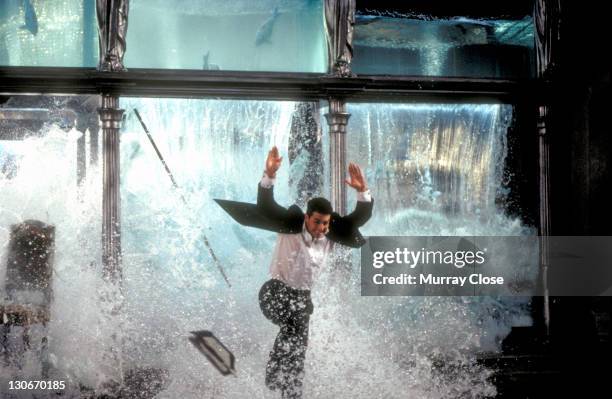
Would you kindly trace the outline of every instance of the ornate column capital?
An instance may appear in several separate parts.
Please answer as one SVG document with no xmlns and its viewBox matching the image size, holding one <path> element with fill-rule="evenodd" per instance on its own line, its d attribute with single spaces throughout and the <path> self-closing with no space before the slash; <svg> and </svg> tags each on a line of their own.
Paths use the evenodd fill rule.
<svg viewBox="0 0 612 399">
<path fill-rule="evenodd" d="M 350 117 L 350 113 L 346 112 L 346 103 L 343 99 L 339 99 L 329 98 L 329 113 L 326 113 L 325 116 L 330 129 L 330 133 L 346 133 L 348 121 Z"/>
</svg>

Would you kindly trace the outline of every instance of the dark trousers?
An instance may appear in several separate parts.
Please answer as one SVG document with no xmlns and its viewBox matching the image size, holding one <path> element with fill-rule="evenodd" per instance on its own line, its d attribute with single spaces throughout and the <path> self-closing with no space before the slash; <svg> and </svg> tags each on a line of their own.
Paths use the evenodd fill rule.
<svg viewBox="0 0 612 399">
<path fill-rule="evenodd" d="M 259 293 L 259 299 L 260 307 L 265 317 L 281 328 L 274 343 L 266 369 L 266 385 L 273 390 L 280 389 L 283 398 L 289 399 L 302 398 L 302 381 L 304 373 L 304 363 L 306 350 L 308 342 L 308 334 L 309 318 L 313 311 L 313 306 L 309 290 L 298 290 L 291 287 L 278 280 L 272 279 L 264 284 Z"/>
</svg>

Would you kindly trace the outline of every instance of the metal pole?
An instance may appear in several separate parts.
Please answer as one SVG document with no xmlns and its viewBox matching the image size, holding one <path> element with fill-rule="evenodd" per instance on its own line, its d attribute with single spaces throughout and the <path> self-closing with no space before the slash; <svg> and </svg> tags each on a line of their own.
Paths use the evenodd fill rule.
<svg viewBox="0 0 612 399">
<path fill-rule="evenodd" d="M 541 282 L 543 290 L 544 308 L 544 318 L 546 333 L 549 334 L 550 330 L 550 309 L 548 285 L 549 249 L 548 237 L 551 233 L 550 228 L 550 213 L 549 204 L 550 184 L 549 143 L 546 128 L 547 106 L 539 106 L 538 130 L 539 152 L 539 199 L 540 233 L 541 237 L 540 246 L 540 252 Z"/>
<path fill-rule="evenodd" d="M 330 138 L 330 168 L 331 202 L 335 211 L 342 215 L 346 215 L 346 186 L 345 182 L 346 172 L 346 141 L 347 125 L 350 115 L 346 110 L 346 103 L 345 99 L 329 98 L 329 113 L 325 114 L 329 126 Z M 348 285 L 344 283 L 350 280 L 351 267 L 352 263 L 351 258 L 351 250 L 345 247 L 341 247 L 334 259 L 334 271 L 333 278 L 337 281 L 332 285 L 341 287 L 338 292 L 342 300 L 346 300 L 349 294 Z"/>
<path fill-rule="evenodd" d="M 343 216 L 346 211 L 346 186 L 345 182 L 346 170 L 346 137 L 347 125 L 350 114 L 346 112 L 346 102 L 342 99 L 329 98 L 329 113 L 325 114 L 329 126 L 330 138 L 330 143 L 331 201 L 334 210 Z"/>
<path fill-rule="evenodd" d="M 119 98 L 113 95 L 103 94 L 102 99 L 102 105 L 99 109 L 100 120 L 103 138 L 103 222 L 102 227 L 103 249 L 103 267 L 104 277 L 113 282 L 121 282 L 121 248 L 120 225 L 120 149 L 119 132 L 124 110 L 118 108 Z"/>
</svg>

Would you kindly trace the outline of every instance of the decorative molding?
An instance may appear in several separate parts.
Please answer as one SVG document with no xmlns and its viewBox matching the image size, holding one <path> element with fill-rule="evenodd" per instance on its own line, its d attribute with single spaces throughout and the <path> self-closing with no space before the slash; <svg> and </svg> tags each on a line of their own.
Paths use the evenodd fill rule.
<svg viewBox="0 0 612 399">
<path fill-rule="evenodd" d="M 311 73 L 203 71 L 187 70 L 133 69 L 123 73 L 99 72 L 91 68 L 0 67 L 0 93 L 13 94 L 25 93 L 94 94 L 110 93 L 120 96 L 186 97 L 285 100 L 303 101 L 314 100 L 326 100 L 330 97 L 341 97 L 347 101 L 458 102 L 481 103 L 512 102 L 543 96 L 546 91 L 545 82 L 533 80 L 517 80 L 398 76 L 361 75 L 357 77 L 343 78 Z"/>
</svg>

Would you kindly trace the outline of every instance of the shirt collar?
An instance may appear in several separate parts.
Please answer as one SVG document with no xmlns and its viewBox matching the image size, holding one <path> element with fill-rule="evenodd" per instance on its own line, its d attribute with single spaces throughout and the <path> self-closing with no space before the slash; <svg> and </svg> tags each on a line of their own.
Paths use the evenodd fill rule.
<svg viewBox="0 0 612 399">
<path fill-rule="evenodd" d="M 302 233 L 301 233 L 303 237 L 305 242 L 309 245 L 313 243 L 313 242 L 317 243 L 323 241 L 327 239 L 326 235 L 324 235 L 320 238 L 314 238 L 307 230 L 305 222 L 304 221 L 302 228 Z"/>
</svg>

